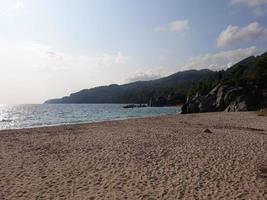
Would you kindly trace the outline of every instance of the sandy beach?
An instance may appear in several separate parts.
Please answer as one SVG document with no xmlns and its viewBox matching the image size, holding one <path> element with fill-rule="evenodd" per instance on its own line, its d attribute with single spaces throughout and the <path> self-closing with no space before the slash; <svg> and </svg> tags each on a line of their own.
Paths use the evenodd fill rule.
<svg viewBox="0 0 267 200">
<path fill-rule="evenodd" d="M 214 113 L 170 116 L 134 119 L 86 124 L 3 131 L 0 132 L 0 200 L 41 199 L 135 199 L 208 199 L 267 199 L 267 118 L 258 116 L 253 111 L 245 113 Z"/>
</svg>

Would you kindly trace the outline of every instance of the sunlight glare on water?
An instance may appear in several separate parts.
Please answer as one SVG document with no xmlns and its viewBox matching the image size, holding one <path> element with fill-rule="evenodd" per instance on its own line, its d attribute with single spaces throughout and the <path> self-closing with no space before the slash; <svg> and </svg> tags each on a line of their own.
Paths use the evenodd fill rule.
<svg viewBox="0 0 267 200">
<path fill-rule="evenodd" d="M 180 107 L 168 107 L 160 108 L 150 107 L 142 108 L 124 109 L 122 104 L 41 104 L 39 105 L 0 105 L 0 129 L 9 129 L 24 128 L 45 126 L 75 123 L 96 122 L 110 120 L 125 119 L 129 118 L 144 117 L 153 116 L 168 115 L 172 115 L 176 114 L 180 112 Z"/>
</svg>

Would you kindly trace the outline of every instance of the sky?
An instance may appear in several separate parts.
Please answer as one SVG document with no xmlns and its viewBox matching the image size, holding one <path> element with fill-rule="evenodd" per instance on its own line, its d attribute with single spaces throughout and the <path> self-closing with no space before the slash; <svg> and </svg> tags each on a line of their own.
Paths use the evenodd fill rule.
<svg viewBox="0 0 267 200">
<path fill-rule="evenodd" d="M 267 51 L 267 0 L 133 0 L 15 0 L 0 0 L 0 104 L 41 103 L 48 99 L 65 96 L 82 89 L 111 84 L 123 84 L 133 81 L 154 79 L 180 71 L 192 69 L 207 69 L 218 70 L 225 69 L 246 57 L 260 54 Z"/>
</svg>

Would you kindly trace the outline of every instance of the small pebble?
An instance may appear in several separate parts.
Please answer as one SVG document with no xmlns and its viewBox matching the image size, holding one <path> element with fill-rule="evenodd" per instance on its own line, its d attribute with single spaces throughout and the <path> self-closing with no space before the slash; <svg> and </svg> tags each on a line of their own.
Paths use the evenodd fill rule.
<svg viewBox="0 0 267 200">
<path fill-rule="evenodd" d="M 212 133 L 212 131 L 208 129 L 205 129 L 204 132 L 207 133 Z"/>
</svg>

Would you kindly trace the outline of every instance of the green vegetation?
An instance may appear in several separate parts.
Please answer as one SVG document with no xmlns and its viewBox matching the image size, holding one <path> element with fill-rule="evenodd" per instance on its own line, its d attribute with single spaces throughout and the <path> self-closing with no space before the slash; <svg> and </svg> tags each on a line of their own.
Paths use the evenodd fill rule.
<svg viewBox="0 0 267 200">
<path fill-rule="evenodd" d="M 149 81 L 142 81 L 121 85 L 114 84 L 109 86 L 105 86 L 83 90 L 66 97 L 47 101 L 46 103 L 125 103 L 130 104 L 134 103 L 141 104 L 149 104 L 153 106 L 162 106 L 177 105 L 185 103 L 186 99 L 197 94 L 202 95 L 209 93 L 212 89 L 218 85 L 240 86 L 250 91 L 257 91 L 260 89 L 266 90 L 267 86 L 267 53 L 254 57 L 252 56 L 243 60 L 226 70 L 215 72 L 205 69 L 200 71 L 192 70 L 181 72 L 160 79 Z M 258 105 L 255 107 L 261 107 L 265 105 Z"/>
<path fill-rule="evenodd" d="M 201 94 L 206 94 L 213 89 L 216 85 L 221 84 L 225 84 L 233 86 L 238 86 L 249 87 L 253 85 L 256 85 L 263 88 L 267 88 L 267 51 L 266 53 L 256 57 L 250 57 L 236 64 L 230 68 L 226 70 L 219 71 L 214 74 L 212 78 L 201 81 L 196 85 L 192 87 L 189 91 L 189 96 L 198 92 Z"/>
<path fill-rule="evenodd" d="M 169 76 L 155 80 L 149 81 L 141 81 L 120 85 L 112 84 L 114 85 L 105 86 L 89 89 L 83 90 L 66 97 L 59 99 L 50 100 L 45 103 L 115 103 L 138 104 L 150 104 L 153 106 L 170 106 L 177 105 L 185 103 L 188 93 L 198 82 L 212 76 L 216 73 L 209 70 L 188 70 L 190 71 L 179 72 Z"/>
</svg>

